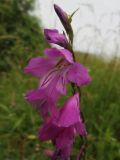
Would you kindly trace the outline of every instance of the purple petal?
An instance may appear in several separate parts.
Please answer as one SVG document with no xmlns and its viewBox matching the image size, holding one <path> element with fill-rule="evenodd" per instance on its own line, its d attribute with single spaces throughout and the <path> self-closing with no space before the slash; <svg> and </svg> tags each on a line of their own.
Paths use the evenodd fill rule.
<svg viewBox="0 0 120 160">
<path fill-rule="evenodd" d="M 59 160 L 57 159 L 62 160 L 70 160 L 71 146 L 66 146 L 68 147 L 65 147 L 61 149 L 56 149 L 52 157 L 52 160 Z"/>
<path fill-rule="evenodd" d="M 65 95 L 66 95 L 66 85 L 68 82 L 66 77 L 66 73 L 65 70 L 62 74 L 61 72 L 61 76 L 60 74 L 58 81 L 57 82 L 56 88 L 59 92 L 60 94 Z"/>
<path fill-rule="evenodd" d="M 45 49 L 45 53 L 50 57 L 55 58 L 63 58 L 70 63 L 73 63 L 73 59 L 72 54 L 69 50 L 65 49 L 61 49 L 51 48 L 49 49 Z"/>
<path fill-rule="evenodd" d="M 44 33 L 47 40 L 51 41 L 51 39 L 50 39 L 52 35 L 57 34 L 59 33 L 57 29 L 44 29 Z M 49 37 L 50 37 L 50 38 L 49 39 Z"/>
<path fill-rule="evenodd" d="M 45 29 L 44 32 L 45 37 L 48 42 L 51 43 L 57 44 L 61 46 L 61 47 L 68 48 L 69 43 L 68 42 L 67 37 L 66 39 L 65 35 L 59 33 L 58 30 L 54 29 Z"/>
<path fill-rule="evenodd" d="M 46 75 L 46 71 L 47 72 L 56 65 L 57 61 L 53 59 L 49 58 L 35 57 L 37 58 L 32 58 L 29 62 L 27 66 L 26 66 L 24 70 L 26 74 L 32 74 L 34 76 L 40 77 L 44 75 L 45 73 Z"/>
<path fill-rule="evenodd" d="M 31 90 L 27 92 L 25 97 L 27 101 L 28 100 L 31 104 L 33 102 L 34 104 L 34 101 L 39 100 L 39 99 L 44 97 L 45 96 L 45 92 L 40 90 Z"/>
<path fill-rule="evenodd" d="M 91 82 L 91 77 L 90 77 L 88 72 L 86 68 L 81 64 L 77 63 L 73 63 L 75 64 L 71 65 L 71 67 L 68 72 L 68 80 L 72 82 L 77 84 L 78 86 L 85 85 Z"/>
<path fill-rule="evenodd" d="M 72 143 L 67 145 L 67 146 L 62 149 L 62 154 L 64 158 L 65 156 L 65 159 L 63 160 L 70 160 L 70 156 L 72 151 L 72 146 L 73 142 L 70 142 Z"/>
<path fill-rule="evenodd" d="M 43 127 L 42 126 L 39 130 L 39 134 L 38 132 L 40 140 L 44 141 L 48 140 L 52 140 L 56 138 L 55 137 L 59 134 L 58 133 L 64 129 L 62 128 L 60 128 L 55 125 L 53 123 L 52 124 L 50 120 L 49 122 L 44 124 Z"/>
<path fill-rule="evenodd" d="M 61 132 L 59 134 L 56 138 L 56 144 L 57 148 L 61 149 L 68 146 L 69 144 L 70 146 L 73 142 L 74 136 L 74 128 L 73 127 L 69 127 L 67 128 L 63 128 L 65 129 Z"/>
<path fill-rule="evenodd" d="M 68 127 L 77 123 L 80 121 L 80 117 L 79 104 L 79 97 L 78 93 L 76 94 L 69 99 L 65 104 L 61 110 L 60 115 L 58 122 L 59 126 Z"/>
<path fill-rule="evenodd" d="M 50 98 L 46 96 L 46 94 L 45 90 L 39 89 L 40 90 L 35 90 L 29 91 L 26 95 L 26 100 L 32 104 L 34 107 L 35 105 L 35 108 L 39 111 L 42 116 L 44 120 L 48 118 L 49 114 L 49 111 L 52 115 L 53 114 L 57 113 L 57 110 L 54 103 L 53 99 L 50 99 Z"/>
<path fill-rule="evenodd" d="M 53 72 L 51 71 L 52 72 L 47 72 L 49 73 L 45 75 L 41 80 L 40 84 L 40 88 L 47 90 L 46 91 L 47 96 L 51 98 L 55 101 L 59 98 L 60 94 L 59 90 L 56 89 L 56 86 L 59 79 L 59 75 L 57 75 L 56 71 L 55 74 L 53 70 Z"/>
<path fill-rule="evenodd" d="M 54 98 L 54 96 L 57 100 L 57 96 L 58 98 L 60 94 L 65 95 L 66 93 L 66 85 L 68 81 L 67 82 L 66 74 L 66 70 L 61 71 L 59 68 L 57 70 L 56 68 L 52 70 L 41 79 L 41 82 L 40 87 L 45 88 L 47 91 L 48 96 L 52 97 L 51 96 Z"/>
<path fill-rule="evenodd" d="M 82 136 L 86 136 L 87 134 L 86 128 L 84 123 L 81 121 L 79 122 L 76 124 L 75 123 L 76 132 Z"/>
</svg>

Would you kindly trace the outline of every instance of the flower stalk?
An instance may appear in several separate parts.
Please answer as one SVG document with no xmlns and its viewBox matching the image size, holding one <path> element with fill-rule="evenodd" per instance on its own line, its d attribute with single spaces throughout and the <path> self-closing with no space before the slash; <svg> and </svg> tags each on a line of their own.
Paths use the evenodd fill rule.
<svg viewBox="0 0 120 160">
<path fill-rule="evenodd" d="M 77 160 L 80 160 L 85 157 L 85 153 L 87 141 L 87 134 L 84 117 L 80 107 L 81 91 L 80 87 L 87 84 L 91 82 L 91 78 L 86 68 L 81 64 L 77 62 L 76 63 L 75 54 L 73 50 L 73 40 L 74 36 L 73 31 L 71 24 L 72 18 L 76 11 L 69 17 L 66 12 L 64 12 L 58 5 L 54 5 L 55 12 L 56 12 L 60 20 L 63 25 L 66 32 L 66 35 L 64 31 L 63 34 L 59 33 L 57 29 L 45 29 L 44 32 L 45 38 L 49 44 L 56 44 L 62 47 L 61 49 L 55 48 L 48 48 L 44 50 L 46 57 L 40 57 L 32 58 L 28 64 L 25 68 L 25 74 L 31 74 L 36 77 L 40 80 L 38 88 L 27 92 L 25 98 L 28 102 L 32 104 L 38 111 L 43 120 L 43 125 L 39 129 L 38 136 L 41 141 L 45 141 L 50 140 L 55 147 L 55 151 L 50 153 L 46 152 L 50 156 L 52 160 L 70 160 L 73 144 L 77 135 L 81 137 L 82 144 L 80 146 L 80 150 L 77 156 Z M 67 84 L 71 84 L 73 96 L 69 97 L 62 107 L 58 108 L 57 103 L 60 97 L 67 95 Z"/>
<path fill-rule="evenodd" d="M 87 144 L 87 136 L 81 137 L 83 136 L 80 136 L 82 141 L 82 146 L 80 147 L 80 151 L 78 155 L 77 160 L 79 160 L 83 157 L 84 160 L 85 160 L 85 155 Z M 79 94 L 79 99 L 81 99 L 81 91 L 80 87 L 73 83 L 71 83 L 72 91 L 73 95 L 78 92 Z M 73 40 L 74 39 L 74 35 L 73 33 L 71 38 L 70 37 L 68 34 L 69 40 L 70 43 L 69 43 L 71 54 L 72 52 L 74 62 L 76 62 L 75 54 L 73 50 L 73 41 L 71 41 L 71 39 Z M 85 120 L 83 112 L 81 110 L 81 115 L 83 123 L 85 124 Z M 71 21 L 69 21 L 71 24 L 72 20 L 72 17 L 76 12 L 78 9 L 74 12 L 73 13 L 70 18 L 71 18 Z"/>
</svg>

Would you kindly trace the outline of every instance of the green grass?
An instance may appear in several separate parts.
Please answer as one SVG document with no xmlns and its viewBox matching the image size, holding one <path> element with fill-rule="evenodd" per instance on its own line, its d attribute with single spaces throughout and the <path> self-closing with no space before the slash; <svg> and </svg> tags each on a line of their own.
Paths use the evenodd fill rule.
<svg viewBox="0 0 120 160">
<path fill-rule="evenodd" d="M 88 133 L 88 144 L 86 156 L 87 160 L 120 160 L 120 60 L 113 59 L 109 62 L 105 62 L 103 59 L 92 56 L 87 56 L 77 54 L 77 60 L 82 63 L 89 68 L 90 75 L 92 76 L 92 82 L 89 86 L 82 87 L 81 108 L 85 116 Z M 51 147 L 50 142 L 45 143 L 41 143 L 36 137 L 38 129 L 41 123 L 41 120 L 38 114 L 30 105 L 25 102 L 24 97 L 24 93 L 28 90 L 37 87 L 37 80 L 29 76 L 24 75 L 23 70 L 20 66 L 14 66 L 12 70 L 8 73 L 0 73 L 0 160 L 24 160 L 22 159 L 31 160 L 47 160 L 43 152 L 44 148 Z M 78 137 L 74 150 L 73 156 L 73 160 L 75 159 L 76 151 L 80 142 Z"/>
</svg>

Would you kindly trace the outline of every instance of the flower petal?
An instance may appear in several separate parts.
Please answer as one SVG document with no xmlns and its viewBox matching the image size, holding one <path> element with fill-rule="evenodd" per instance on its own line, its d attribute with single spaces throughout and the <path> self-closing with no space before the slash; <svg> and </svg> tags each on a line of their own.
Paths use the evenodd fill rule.
<svg viewBox="0 0 120 160">
<path fill-rule="evenodd" d="M 68 82 L 66 76 L 67 75 L 63 72 L 64 73 L 60 73 L 62 74 L 60 75 L 58 80 L 57 83 L 56 88 L 59 93 L 63 95 L 66 95 L 66 85 Z"/>
<path fill-rule="evenodd" d="M 55 138 L 57 135 L 63 128 L 60 128 L 55 125 L 53 123 L 52 124 L 50 120 L 49 122 L 44 124 L 43 127 L 40 128 L 38 134 L 38 135 L 40 139 L 40 140 L 44 141 L 48 140 L 52 140 L 55 139 Z"/>
<path fill-rule="evenodd" d="M 49 115 L 49 112 L 54 115 L 57 113 L 57 108 L 55 106 L 53 99 L 51 99 L 48 97 L 47 96 L 45 90 L 41 89 L 37 90 L 35 90 L 29 91 L 26 95 L 26 97 L 25 97 L 28 102 L 30 102 L 34 107 L 35 105 L 35 107 L 42 116 L 45 121 L 48 117 Z"/>
<path fill-rule="evenodd" d="M 75 125 L 76 132 L 82 136 L 88 135 L 87 134 L 87 133 L 85 125 L 81 120 L 80 122 L 79 122 L 76 124 Z"/>
<path fill-rule="evenodd" d="M 61 149 L 67 146 L 72 144 L 74 137 L 74 131 L 73 127 L 69 127 L 67 128 L 63 128 L 65 129 L 61 132 L 59 134 L 56 139 L 56 144 L 57 148 Z"/>
<path fill-rule="evenodd" d="M 72 54 L 69 50 L 65 49 L 49 48 L 51 49 L 45 49 L 45 54 L 49 56 L 49 57 L 56 58 L 63 58 L 70 63 L 73 63 L 73 59 Z"/>
<path fill-rule="evenodd" d="M 43 58 L 39 56 L 40 57 L 32 58 L 29 62 L 27 66 L 26 66 L 24 70 L 26 74 L 32 74 L 34 76 L 40 77 L 44 75 L 45 73 L 46 75 L 46 71 L 47 72 L 56 65 L 57 61 L 55 59 L 47 58 Z"/>
<path fill-rule="evenodd" d="M 61 110 L 60 112 L 60 116 L 58 120 L 58 125 L 64 127 L 68 127 L 77 123 L 80 121 L 80 117 L 79 104 L 79 95 L 78 93 L 73 96 L 71 97 L 70 98 L 65 104 Z"/>
<path fill-rule="evenodd" d="M 67 146 L 61 149 L 56 149 L 52 157 L 52 160 L 58 160 L 56 159 L 65 160 L 70 160 L 71 148 L 73 147 L 70 145 Z"/>
<path fill-rule="evenodd" d="M 68 48 L 69 43 L 68 42 L 67 37 L 66 39 L 65 35 L 59 33 L 58 30 L 54 29 L 45 29 L 44 32 L 45 37 L 48 42 L 51 43 L 57 44 L 61 46 L 61 47 Z"/>
<path fill-rule="evenodd" d="M 73 63 L 75 64 L 71 65 L 71 67 L 68 72 L 68 80 L 78 85 L 78 86 L 85 85 L 91 82 L 91 77 L 90 77 L 88 72 L 86 68 L 81 64 L 77 63 Z"/>
<path fill-rule="evenodd" d="M 56 69 L 56 68 L 52 70 L 45 75 L 41 80 L 40 86 L 41 88 L 45 88 L 47 91 L 48 96 L 52 97 L 50 96 L 54 97 L 52 98 L 56 97 L 56 99 L 58 99 L 57 97 L 61 96 L 60 95 L 60 94 L 65 95 L 66 93 L 66 85 L 68 81 L 67 82 L 66 74 L 66 70 L 61 71 L 60 69 Z"/>
</svg>

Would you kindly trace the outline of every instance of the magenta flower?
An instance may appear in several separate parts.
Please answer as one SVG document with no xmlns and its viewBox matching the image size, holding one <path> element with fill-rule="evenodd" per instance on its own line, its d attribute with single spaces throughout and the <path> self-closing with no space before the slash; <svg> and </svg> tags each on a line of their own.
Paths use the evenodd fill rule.
<svg viewBox="0 0 120 160">
<path fill-rule="evenodd" d="M 32 74 L 34 76 L 39 77 L 39 78 L 43 76 L 52 68 L 57 64 L 57 61 L 55 59 L 51 58 L 45 58 L 38 56 L 40 57 L 32 58 L 29 62 L 29 64 L 25 67 L 24 72 L 27 74 Z"/>
<path fill-rule="evenodd" d="M 37 57 L 39 58 L 34 58 L 30 61 L 28 65 L 25 69 L 25 73 L 28 73 L 33 75 L 39 77 L 43 76 L 43 78 L 41 79 L 39 88 L 46 89 L 46 91 L 51 97 L 52 93 L 54 95 L 56 94 L 55 91 L 59 93 L 60 94 L 65 95 L 66 93 L 66 85 L 68 82 L 72 82 L 78 85 L 79 86 L 89 83 L 91 80 L 91 79 L 86 68 L 81 64 L 74 62 L 73 61 L 72 53 L 69 51 L 65 49 L 59 49 L 53 48 L 51 49 L 46 49 L 45 52 L 48 57 L 49 58 L 45 58 Z M 45 61 L 46 63 L 46 64 L 44 63 Z"/>
<path fill-rule="evenodd" d="M 78 134 L 82 136 L 84 136 L 87 134 L 86 131 L 85 126 L 80 116 L 79 103 L 79 94 L 77 93 L 68 100 L 60 110 L 59 109 L 57 114 L 57 112 L 50 117 L 48 121 L 44 124 L 42 128 L 39 129 L 39 137 L 42 141 L 51 140 L 52 140 L 53 144 L 55 144 L 57 150 L 54 155 L 53 157 L 54 160 L 56 156 L 60 156 L 61 159 L 68 159 L 70 156 L 72 144 L 73 144 L 75 136 Z"/>
<path fill-rule="evenodd" d="M 91 79 L 88 73 L 86 68 L 82 65 L 78 63 L 73 62 L 72 53 L 67 50 L 63 49 L 58 49 L 52 48 L 54 49 L 46 49 L 45 51 L 48 56 L 52 58 L 59 58 L 61 57 L 60 61 L 59 59 L 57 65 L 52 69 L 42 78 L 40 87 L 44 88 L 48 87 L 48 90 L 50 86 L 50 89 L 48 92 L 50 91 L 51 94 L 51 90 L 51 88 L 56 89 L 60 94 L 65 95 L 66 93 L 66 86 L 68 82 L 72 82 L 77 84 L 79 86 L 89 83 L 91 80 Z"/>
<path fill-rule="evenodd" d="M 77 160 L 80 160 L 84 154 L 86 146 L 86 141 L 85 141 L 87 133 L 83 119 L 84 117 L 80 110 L 79 106 L 80 106 L 79 100 L 80 96 L 77 92 L 81 92 L 77 86 L 85 85 L 92 81 L 86 68 L 82 64 L 75 62 L 75 57 L 72 46 L 73 46 L 73 37 L 74 39 L 73 31 L 71 25 L 72 17 L 76 11 L 69 17 L 68 17 L 67 13 L 63 11 L 60 7 L 55 4 L 54 8 L 67 33 L 60 34 L 57 29 L 45 29 L 44 32 L 45 37 L 48 43 L 57 44 L 65 49 L 58 49 L 54 48 L 46 49 L 45 50 L 46 57 L 41 57 L 41 56 L 31 59 L 26 67 L 25 66 L 24 72 L 27 74 L 31 74 L 39 79 L 39 83 L 38 88 L 30 91 L 26 93 L 25 99 L 35 107 L 41 115 L 43 120 L 43 126 L 39 130 L 38 135 L 41 141 L 51 140 L 53 144 L 56 148 L 54 152 L 49 150 L 45 150 L 47 155 L 53 159 L 51 160 L 70 160 L 70 156 L 71 154 L 72 148 L 76 135 L 83 137 L 83 144 L 81 144 L 80 150 L 77 156 Z M 66 95 L 66 87 L 69 82 L 72 87 L 74 95 L 68 99 L 68 101 L 60 108 L 56 108 L 56 104 L 61 95 Z M 81 114 L 82 114 L 82 118 L 81 119 Z"/>
<path fill-rule="evenodd" d="M 54 115 L 57 111 L 55 105 L 55 100 L 59 99 L 57 98 L 57 94 L 53 96 L 52 94 L 51 97 L 48 97 L 46 91 L 42 89 L 38 89 L 36 90 L 32 90 L 26 93 L 25 99 L 35 107 L 41 115 L 45 122 L 48 119 L 49 115 L 49 114 L 53 114 L 54 112 Z"/>
<path fill-rule="evenodd" d="M 66 31 L 68 34 L 71 33 L 73 34 L 72 28 L 70 22 L 69 23 L 69 18 L 66 12 L 61 9 L 58 5 L 54 4 L 54 7 L 55 11 L 59 18 Z"/>
<path fill-rule="evenodd" d="M 57 44 L 58 45 L 65 48 L 69 48 L 69 44 L 67 39 L 65 35 L 63 34 L 61 34 L 57 31 L 59 30 L 53 29 L 45 29 L 44 32 L 45 37 L 49 44 L 50 43 Z"/>
</svg>

